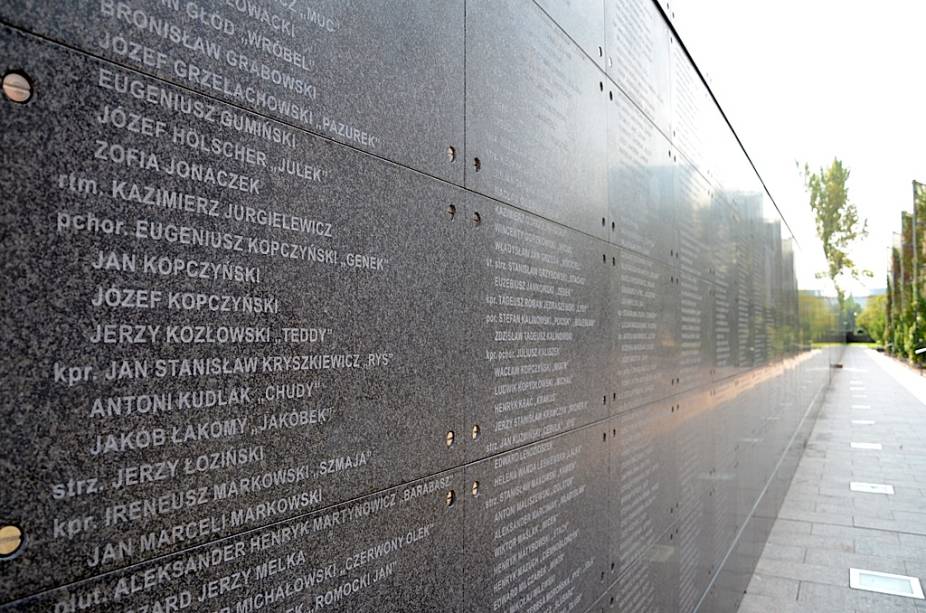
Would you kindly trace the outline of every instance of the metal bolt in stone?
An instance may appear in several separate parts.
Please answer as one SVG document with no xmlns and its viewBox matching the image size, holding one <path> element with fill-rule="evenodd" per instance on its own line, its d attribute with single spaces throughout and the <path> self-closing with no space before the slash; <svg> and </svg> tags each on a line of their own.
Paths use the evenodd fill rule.
<svg viewBox="0 0 926 613">
<path fill-rule="evenodd" d="M 446 494 L 446 503 L 448 507 L 453 505 L 455 500 L 455 494 L 454 490 L 450 489 Z"/>
<path fill-rule="evenodd" d="M 22 543 L 23 537 L 21 530 L 17 526 L 9 525 L 0 526 L 0 556 L 9 556 L 15 553 L 20 547 Z"/>
<path fill-rule="evenodd" d="M 452 431 L 448 431 L 446 435 L 446 444 L 448 447 L 452 446 L 452 445 L 454 441 L 454 432 Z"/>
<path fill-rule="evenodd" d="M 478 496 L 479 485 L 479 481 L 473 481 L 472 486 L 472 495 L 474 496 Z"/>
<path fill-rule="evenodd" d="M 480 432 L 480 428 L 478 424 L 474 424 L 472 428 L 472 439 L 474 440 L 478 438 Z"/>
<path fill-rule="evenodd" d="M 27 78 L 21 74 L 16 72 L 10 72 L 4 76 L 2 84 L 3 93 L 8 100 L 18 103 L 25 103 L 31 98 L 32 94 L 31 84 Z"/>
</svg>

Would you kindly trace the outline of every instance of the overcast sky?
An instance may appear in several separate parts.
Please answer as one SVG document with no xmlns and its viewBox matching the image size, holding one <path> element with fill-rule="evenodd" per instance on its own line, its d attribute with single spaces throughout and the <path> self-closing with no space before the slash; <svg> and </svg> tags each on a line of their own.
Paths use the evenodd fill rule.
<svg viewBox="0 0 926 613">
<path fill-rule="evenodd" d="M 676 26 L 754 161 L 802 246 L 801 286 L 813 286 L 813 274 L 825 267 L 796 161 L 807 162 L 814 168 L 829 164 L 836 155 L 850 168 L 849 196 L 869 223 L 870 236 L 852 252 L 859 265 L 875 272 L 874 280 L 846 286 L 857 296 L 884 285 L 892 234 L 900 229 L 900 210 L 912 210 L 912 179 L 926 180 L 926 2 L 891 0 L 868 2 L 857 0 L 678 0 L 669 7 L 676 13 Z"/>
</svg>

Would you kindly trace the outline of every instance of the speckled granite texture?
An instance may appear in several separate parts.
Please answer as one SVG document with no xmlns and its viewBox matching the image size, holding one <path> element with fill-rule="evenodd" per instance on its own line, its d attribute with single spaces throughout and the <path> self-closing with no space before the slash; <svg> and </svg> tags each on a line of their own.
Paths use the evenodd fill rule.
<svg viewBox="0 0 926 613">
<path fill-rule="evenodd" d="M 829 375 L 829 354 L 800 350 L 791 239 L 658 7 L 643 0 L 574 3 L 459 0 L 435 3 L 81 0 L 73 3 L 13 0 L 0 4 L 1 68 L 26 75 L 34 93 L 25 105 L 1 97 L 0 312 L 0 417 L 0 525 L 18 526 L 26 539 L 14 555 L 0 559 L 0 609 L 49 611 L 665 611 L 733 610 L 796 466 L 791 460 Z"/>
</svg>

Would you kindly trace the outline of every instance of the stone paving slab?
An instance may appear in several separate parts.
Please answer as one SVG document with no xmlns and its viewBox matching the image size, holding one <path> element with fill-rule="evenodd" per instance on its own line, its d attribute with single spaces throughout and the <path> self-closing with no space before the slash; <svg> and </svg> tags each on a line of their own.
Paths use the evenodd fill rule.
<svg viewBox="0 0 926 613">
<path fill-rule="evenodd" d="M 834 372 L 833 382 L 780 512 L 739 609 L 740 613 L 852 612 L 857 613 L 926 612 L 926 601 L 849 588 L 849 567 L 918 577 L 926 587 L 926 379 L 894 360 L 867 348 L 849 347 L 843 357 L 844 368 Z M 851 481 L 893 485 L 894 495 L 850 491 Z M 852 449 L 851 442 L 881 443 L 881 450 Z"/>
</svg>

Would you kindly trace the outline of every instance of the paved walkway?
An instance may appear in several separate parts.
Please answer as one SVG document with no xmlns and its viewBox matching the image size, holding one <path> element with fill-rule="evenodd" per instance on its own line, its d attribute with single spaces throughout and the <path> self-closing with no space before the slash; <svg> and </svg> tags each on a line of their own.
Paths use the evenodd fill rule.
<svg viewBox="0 0 926 613">
<path fill-rule="evenodd" d="M 926 601 L 849 589 L 849 567 L 918 577 L 926 589 L 926 379 L 872 349 L 848 348 L 843 359 L 844 369 L 834 371 L 834 380 L 779 515 L 740 608 L 740 613 L 838 612 L 926 612 Z M 894 495 L 850 491 L 851 481 L 893 485 Z M 853 448 L 852 443 L 881 443 L 882 450 Z"/>
</svg>

